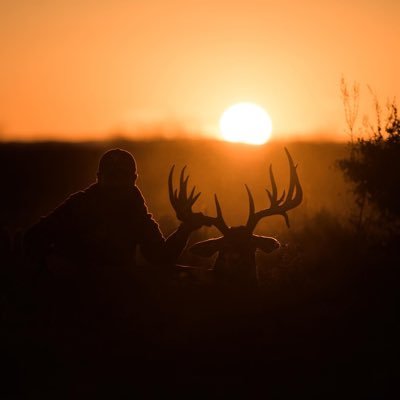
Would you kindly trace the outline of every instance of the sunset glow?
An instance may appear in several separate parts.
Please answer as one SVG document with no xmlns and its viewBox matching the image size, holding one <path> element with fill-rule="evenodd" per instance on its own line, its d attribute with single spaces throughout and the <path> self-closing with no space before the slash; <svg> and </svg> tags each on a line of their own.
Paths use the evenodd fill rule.
<svg viewBox="0 0 400 400">
<path fill-rule="evenodd" d="M 371 105 L 368 84 L 384 105 L 386 99 L 400 96 L 400 53 L 399 49 L 400 25 L 397 20 L 400 10 L 400 2 L 396 0 L 336 2 L 325 2 L 323 8 L 317 0 L 292 1 L 226 0 L 215 1 L 153 0 L 140 1 L 44 0 L 40 1 L 0 1 L 0 140 L 67 140 L 102 139 L 119 134 L 133 139 L 164 138 L 219 137 L 218 124 L 223 108 L 246 99 L 264 106 L 273 118 L 274 137 L 293 139 L 300 136 L 318 140 L 323 137 L 346 141 L 345 122 L 340 94 L 340 80 L 343 75 L 349 82 L 358 81 L 361 87 L 360 117 L 369 113 Z"/>
<path fill-rule="evenodd" d="M 270 138 L 272 130 L 272 122 L 270 117 L 266 111 L 261 107 L 252 103 L 238 103 L 225 110 L 220 119 L 220 128 L 222 136 L 226 141 L 246 143 L 249 144 L 258 145 L 266 143 Z"/>
</svg>

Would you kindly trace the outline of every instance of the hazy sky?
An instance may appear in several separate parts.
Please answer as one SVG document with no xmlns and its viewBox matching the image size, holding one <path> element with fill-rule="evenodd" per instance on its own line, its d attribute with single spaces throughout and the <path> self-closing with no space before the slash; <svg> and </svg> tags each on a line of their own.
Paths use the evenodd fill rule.
<svg viewBox="0 0 400 400">
<path fill-rule="evenodd" d="M 239 101 L 253 101 L 264 107 L 273 119 L 274 133 L 297 134 L 323 132 L 343 138 L 344 121 L 339 84 L 342 73 L 350 82 L 356 80 L 361 83 L 363 107 L 371 101 L 366 85 L 372 86 L 383 101 L 400 94 L 400 1 L 396 0 L 259 0 L 0 0 L 0 137 L 8 139 L 50 137 L 67 139 L 84 138 L 100 138 L 111 132 L 126 130 L 141 132 L 193 132 L 216 133 L 219 116 L 227 106 Z"/>
</svg>

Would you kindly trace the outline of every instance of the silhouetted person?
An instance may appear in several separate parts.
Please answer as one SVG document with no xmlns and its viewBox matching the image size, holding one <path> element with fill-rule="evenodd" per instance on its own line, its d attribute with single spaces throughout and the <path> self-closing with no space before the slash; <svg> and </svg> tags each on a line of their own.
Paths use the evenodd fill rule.
<svg viewBox="0 0 400 400">
<path fill-rule="evenodd" d="M 84 190 L 71 195 L 68 199 L 26 232 L 24 243 L 27 254 L 33 259 L 40 260 L 52 253 L 77 265 L 108 265 L 113 266 L 124 265 L 135 266 L 136 246 L 148 261 L 154 264 L 174 264 L 184 248 L 191 232 L 202 226 L 202 213 L 196 213 L 189 221 L 181 224 L 175 232 L 165 239 L 157 223 L 148 211 L 144 198 L 135 183 L 138 176 L 135 160 L 129 152 L 119 149 L 114 149 L 105 153 L 100 160 L 97 175 L 97 181 Z"/>
</svg>

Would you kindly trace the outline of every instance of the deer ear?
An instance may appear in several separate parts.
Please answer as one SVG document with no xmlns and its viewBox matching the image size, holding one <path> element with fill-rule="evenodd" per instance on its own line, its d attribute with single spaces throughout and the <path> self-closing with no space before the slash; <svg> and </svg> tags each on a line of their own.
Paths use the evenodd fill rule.
<svg viewBox="0 0 400 400">
<path fill-rule="evenodd" d="M 281 246 L 280 245 L 279 241 L 274 238 L 270 237 L 261 236 L 255 235 L 253 235 L 253 239 L 252 239 L 256 247 L 266 253 L 269 253 L 279 248 Z"/>
<path fill-rule="evenodd" d="M 219 238 L 202 241 L 195 244 L 189 248 L 189 251 L 194 254 L 200 256 L 205 257 L 209 257 L 220 250 L 221 245 L 221 241 L 224 237 L 219 237 Z"/>
</svg>

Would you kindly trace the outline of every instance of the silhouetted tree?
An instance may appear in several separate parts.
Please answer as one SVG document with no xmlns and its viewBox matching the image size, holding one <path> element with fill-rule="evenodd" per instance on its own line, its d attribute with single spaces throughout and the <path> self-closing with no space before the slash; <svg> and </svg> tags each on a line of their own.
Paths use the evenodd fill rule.
<svg viewBox="0 0 400 400">
<path fill-rule="evenodd" d="M 350 153 L 348 157 L 338 160 L 338 164 L 344 175 L 353 185 L 353 189 L 360 212 L 358 227 L 360 228 L 363 222 L 363 211 L 366 205 L 373 207 L 377 212 L 379 222 L 384 223 L 383 228 L 399 226 L 400 218 L 400 122 L 397 105 L 395 101 L 388 105 L 388 114 L 383 123 L 380 108 L 375 96 L 377 127 L 371 127 L 372 132 L 367 139 L 359 137 L 350 142 Z"/>
</svg>

